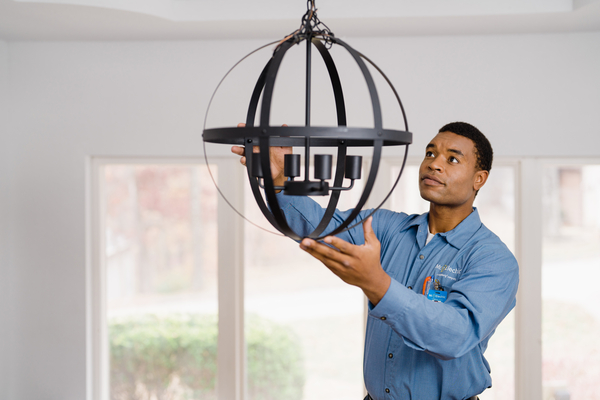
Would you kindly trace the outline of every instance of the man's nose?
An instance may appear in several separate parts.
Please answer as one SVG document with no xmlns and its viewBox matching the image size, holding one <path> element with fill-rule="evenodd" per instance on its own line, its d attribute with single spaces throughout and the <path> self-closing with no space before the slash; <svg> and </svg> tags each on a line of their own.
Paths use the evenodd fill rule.
<svg viewBox="0 0 600 400">
<path fill-rule="evenodd" d="M 439 156 L 434 158 L 429 162 L 428 168 L 432 170 L 441 172 L 443 170 L 442 165 L 442 161 L 441 161 Z"/>
</svg>

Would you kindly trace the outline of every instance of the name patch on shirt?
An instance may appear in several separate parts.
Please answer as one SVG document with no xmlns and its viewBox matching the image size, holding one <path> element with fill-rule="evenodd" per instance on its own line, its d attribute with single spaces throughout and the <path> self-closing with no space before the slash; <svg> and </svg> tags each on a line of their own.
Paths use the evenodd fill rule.
<svg viewBox="0 0 600 400">
<path fill-rule="evenodd" d="M 427 294 L 427 298 L 435 302 L 445 302 L 445 301 L 447 297 L 447 292 L 438 290 L 430 289 Z"/>
</svg>

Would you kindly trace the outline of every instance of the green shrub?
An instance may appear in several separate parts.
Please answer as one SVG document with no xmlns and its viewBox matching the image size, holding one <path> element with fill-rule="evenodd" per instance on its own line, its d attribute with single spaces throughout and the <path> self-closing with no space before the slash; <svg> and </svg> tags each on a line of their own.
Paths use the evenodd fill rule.
<svg viewBox="0 0 600 400">
<path fill-rule="evenodd" d="M 298 400 L 302 399 L 302 393 L 305 380 L 301 347 L 298 337 L 286 327 L 255 316 L 249 316 L 246 322 L 246 332 L 248 368 L 248 395 L 250 400 Z"/>
<path fill-rule="evenodd" d="M 111 398 L 115 400 L 138 400 L 154 398 L 161 400 L 200 399 L 205 400 L 216 399 L 217 343 L 217 317 L 193 315 L 173 315 L 166 317 L 147 315 L 142 317 L 112 320 L 109 325 L 111 384 Z M 270 400 L 277 399 L 301 400 L 304 381 L 303 363 L 300 344 L 297 337 L 285 327 L 257 317 L 250 317 L 246 323 L 248 394 L 251 400 Z"/>
</svg>

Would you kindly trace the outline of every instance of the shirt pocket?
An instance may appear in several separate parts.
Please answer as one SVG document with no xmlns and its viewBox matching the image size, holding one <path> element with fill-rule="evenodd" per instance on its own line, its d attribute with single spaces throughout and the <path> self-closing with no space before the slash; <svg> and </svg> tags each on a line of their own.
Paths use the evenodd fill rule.
<svg viewBox="0 0 600 400">
<path fill-rule="evenodd" d="M 452 262 L 450 265 L 446 265 L 440 266 L 440 269 L 436 268 L 436 272 L 434 277 L 434 281 L 446 292 L 450 292 L 453 284 L 459 280 L 462 273 L 462 268 L 454 266 Z"/>
</svg>

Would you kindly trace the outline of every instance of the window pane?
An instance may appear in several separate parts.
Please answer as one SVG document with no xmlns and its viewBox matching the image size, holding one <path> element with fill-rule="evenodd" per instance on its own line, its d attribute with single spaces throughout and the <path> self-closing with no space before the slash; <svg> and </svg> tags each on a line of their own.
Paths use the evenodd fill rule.
<svg viewBox="0 0 600 400">
<path fill-rule="evenodd" d="M 109 165 L 104 167 L 103 182 L 103 209 L 106 243 L 105 264 L 108 335 L 110 358 L 110 399 L 215 399 L 217 328 L 217 257 L 216 191 L 205 166 L 171 165 Z M 217 167 L 211 167 L 214 175 Z"/>
<path fill-rule="evenodd" d="M 597 389 L 597 382 L 600 375 L 600 310 L 597 306 L 597 293 L 596 282 L 600 281 L 600 192 L 598 184 L 600 180 L 600 165 L 570 166 L 545 166 L 543 178 L 543 222 L 542 308 L 543 380 L 544 399 L 600 400 L 600 393 Z"/>
<path fill-rule="evenodd" d="M 250 400 L 276 399 L 309 400 L 320 398 L 336 400 L 361 399 L 364 391 L 362 372 L 364 321 L 364 295 L 360 289 L 347 285 L 320 263 L 298 248 L 298 244 L 288 238 L 268 233 L 250 224 L 245 225 L 245 282 L 246 338 L 248 350 L 248 392 Z M 261 216 L 249 187 L 246 191 L 245 216 L 252 221 L 263 221 L 263 226 L 271 231 L 275 230 Z M 338 208 L 345 209 L 357 203 L 343 196 Z M 362 191 L 359 185 L 346 194 L 354 197 Z M 276 367 L 284 364 L 286 369 Z"/>
<path fill-rule="evenodd" d="M 419 166 L 411 165 L 406 165 L 397 186 L 391 196 L 390 201 L 391 205 L 390 209 L 395 211 L 402 212 L 409 214 L 421 214 L 429 210 L 429 203 L 421 198 L 419 191 L 419 182 L 418 178 L 419 174 Z M 392 167 L 391 180 L 391 184 L 394 183 L 400 170 L 399 166 Z"/>
<path fill-rule="evenodd" d="M 515 210 L 515 172 L 512 166 L 494 166 L 487 182 L 477 195 L 474 206 L 478 209 L 482 222 L 500 238 L 514 254 Z M 488 344 L 485 356 L 491 366 L 493 386 L 478 397 L 483 400 L 493 400 L 498 399 L 507 400 L 514 399 L 514 309 L 498 327 Z M 414 165 L 407 165 L 397 188 L 392 195 L 391 200 L 392 210 L 405 212 L 411 214 L 427 212 L 430 204 L 420 197 L 418 185 L 418 175 L 419 167 Z M 400 168 L 395 166 L 392 170 L 392 180 L 396 178 Z"/>
</svg>

